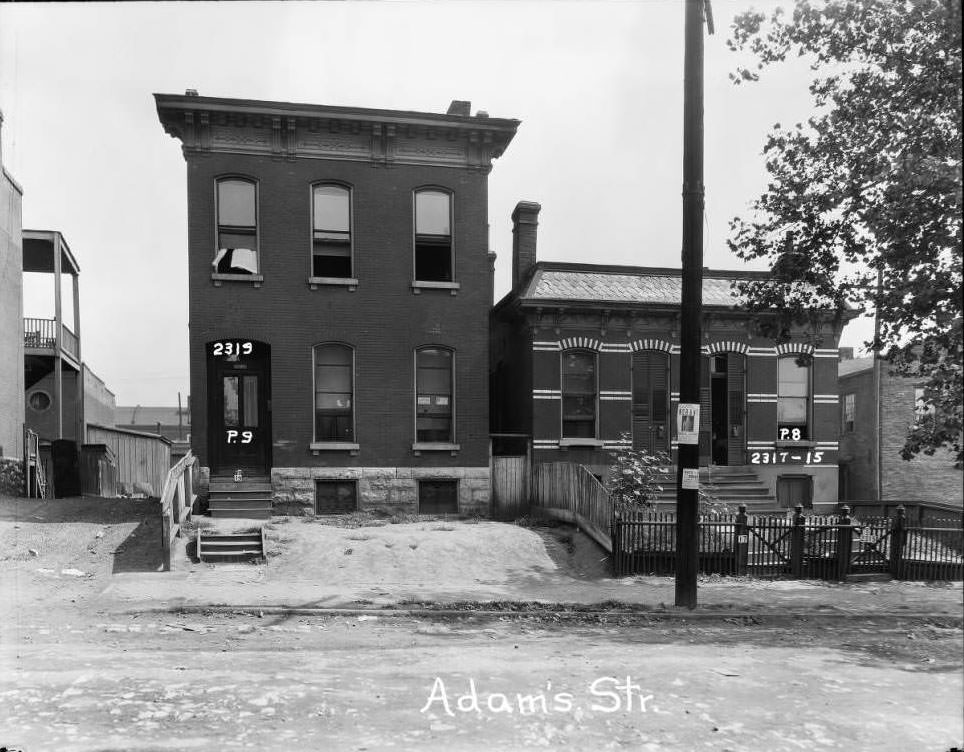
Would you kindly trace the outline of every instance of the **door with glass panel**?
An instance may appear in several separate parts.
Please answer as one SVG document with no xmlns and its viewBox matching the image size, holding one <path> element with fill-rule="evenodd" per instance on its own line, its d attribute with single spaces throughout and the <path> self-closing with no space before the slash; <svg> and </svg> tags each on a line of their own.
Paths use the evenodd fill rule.
<svg viewBox="0 0 964 752">
<path fill-rule="evenodd" d="M 212 474 L 221 475 L 232 474 L 239 469 L 248 474 L 266 474 L 269 469 L 269 452 L 271 437 L 268 408 L 270 395 L 267 346 L 250 340 L 223 340 L 208 344 L 209 397 L 209 445 Z"/>
</svg>

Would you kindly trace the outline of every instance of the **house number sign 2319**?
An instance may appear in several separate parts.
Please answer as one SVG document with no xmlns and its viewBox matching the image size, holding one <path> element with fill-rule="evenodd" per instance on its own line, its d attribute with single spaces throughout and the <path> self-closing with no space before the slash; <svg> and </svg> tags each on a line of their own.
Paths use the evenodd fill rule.
<svg viewBox="0 0 964 752">
<path fill-rule="evenodd" d="M 215 342 L 212 346 L 212 356 L 226 356 L 249 355 L 253 352 L 254 346 L 252 342 L 248 341 L 241 342 L 237 341 L 226 341 L 222 342 Z"/>
</svg>

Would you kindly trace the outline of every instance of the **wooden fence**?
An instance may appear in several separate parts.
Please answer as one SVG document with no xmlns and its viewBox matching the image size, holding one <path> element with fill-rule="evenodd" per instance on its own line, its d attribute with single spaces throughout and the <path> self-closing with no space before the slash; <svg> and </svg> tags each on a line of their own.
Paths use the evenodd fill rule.
<svg viewBox="0 0 964 752">
<path fill-rule="evenodd" d="M 118 488 L 116 459 L 110 447 L 104 444 L 85 444 L 81 446 L 80 459 L 80 477 L 82 494 L 109 498 L 117 496 Z"/>
<path fill-rule="evenodd" d="M 839 516 L 804 516 L 802 506 L 797 506 L 792 517 L 749 517 L 743 504 L 736 515 L 708 515 L 699 521 L 699 572 L 706 574 L 726 574 L 842 580 L 853 574 L 888 574 L 898 579 L 929 580 L 964 580 L 964 532 L 960 517 L 932 521 L 925 526 L 909 522 L 902 507 L 894 517 L 852 518 L 846 505 Z M 621 507 L 615 509 L 612 522 L 612 553 L 616 575 L 643 574 L 672 574 L 675 570 L 676 548 L 675 515 Z"/>
<path fill-rule="evenodd" d="M 106 427 L 93 424 L 88 424 L 87 429 L 86 444 L 106 444 L 113 453 L 117 469 L 117 479 L 118 492 L 131 494 L 142 493 L 146 496 L 156 498 L 160 497 L 168 472 L 171 467 L 171 442 L 162 436 L 113 427 Z"/>
<path fill-rule="evenodd" d="M 601 483 L 582 464 L 560 463 L 541 463 L 533 468 L 530 487 L 531 506 L 533 511 L 575 523 L 610 553 L 613 549 L 610 533 L 613 513 L 612 504 L 608 493 Z"/>
<path fill-rule="evenodd" d="M 197 497 L 196 492 L 198 481 L 198 464 L 197 459 L 190 451 L 170 469 L 166 476 L 160 499 L 160 506 L 162 522 L 162 562 L 164 571 L 172 571 L 174 567 L 174 540 L 180 535 L 182 523 L 190 520 Z"/>
<path fill-rule="evenodd" d="M 491 516 L 496 519 L 511 520 L 523 516 L 529 509 L 529 469 L 530 460 L 528 456 L 492 456 L 491 484 L 492 491 Z"/>
</svg>

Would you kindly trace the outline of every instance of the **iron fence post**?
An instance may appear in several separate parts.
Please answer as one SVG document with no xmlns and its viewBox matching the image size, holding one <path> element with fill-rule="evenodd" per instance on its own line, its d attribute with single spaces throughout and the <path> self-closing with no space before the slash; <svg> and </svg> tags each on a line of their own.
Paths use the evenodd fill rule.
<svg viewBox="0 0 964 752">
<path fill-rule="evenodd" d="M 845 580 L 850 568 L 850 561 L 852 549 L 853 526 L 850 514 L 850 506 L 844 505 L 841 510 L 842 516 L 837 526 L 837 579 L 841 581 Z"/>
<path fill-rule="evenodd" d="M 903 572 L 903 560 L 906 532 L 906 511 L 904 505 L 898 505 L 896 517 L 892 519 L 891 523 L 890 546 L 889 571 L 892 577 L 900 579 Z"/>
<path fill-rule="evenodd" d="M 794 514 L 792 519 L 791 540 L 790 560 L 791 566 L 791 573 L 794 578 L 798 578 L 802 577 L 803 561 L 804 527 L 803 505 L 797 504 L 794 509 Z"/>
<path fill-rule="evenodd" d="M 736 574 L 739 576 L 746 576 L 748 568 L 748 551 L 749 547 L 748 538 L 748 520 L 746 512 L 747 508 L 745 504 L 739 504 L 735 528 Z"/>
</svg>

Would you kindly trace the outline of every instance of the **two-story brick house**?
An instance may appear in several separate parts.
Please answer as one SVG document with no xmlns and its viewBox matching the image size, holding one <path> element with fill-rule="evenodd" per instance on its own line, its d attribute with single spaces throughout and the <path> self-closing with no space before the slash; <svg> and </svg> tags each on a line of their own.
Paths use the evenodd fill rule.
<svg viewBox="0 0 964 752">
<path fill-rule="evenodd" d="M 929 420 L 934 409 L 923 400 L 923 380 L 891 373 L 891 368 L 885 360 L 880 364 L 879 374 L 875 374 L 874 359 L 869 357 L 853 358 L 853 348 L 842 348 L 839 365 L 840 421 L 840 501 L 884 501 L 964 503 L 964 476 L 959 468 L 954 467 L 955 458 L 949 449 L 943 448 L 930 455 L 923 453 L 906 462 L 900 456 L 908 431 L 916 422 Z"/>
<path fill-rule="evenodd" d="M 181 141 L 187 166 L 191 422 L 192 448 L 212 476 L 269 475 L 276 504 L 296 503 L 324 512 L 377 507 L 400 511 L 486 512 L 489 498 L 488 390 L 487 385 L 488 312 L 492 301 L 492 261 L 488 247 L 487 182 L 493 160 L 504 152 L 519 122 L 470 113 L 469 102 L 456 102 L 443 114 L 201 97 L 190 91 L 185 95 L 155 94 L 157 110 L 165 131 Z"/>
<path fill-rule="evenodd" d="M 491 331 L 493 433 L 522 433 L 532 437 L 533 462 L 577 462 L 603 477 L 612 461 L 609 450 L 625 445 L 627 433 L 633 446 L 675 454 L 677 439 L 674 417 L 679 396 L 681 270 L 536 261 L 536 240 L 539 205 L 523 201 L 514 211 L 513 288 L 493 309 Z M 819 316 L 821 344 L 815 349 L 801 329 L 782 345 L 761 336 L 758 317 L 741 306 L 731 287 L 735 281 L 764 277 L 763 272 L 703 270 L 703 346 L 699 439 L 701 467 L 716 468 L 744 484 L 747 491 L 764 490 L 783 508 L 799 503 L 822 510 L 837 501 L 837 344 L 847 316 Z"/>
</svg>

